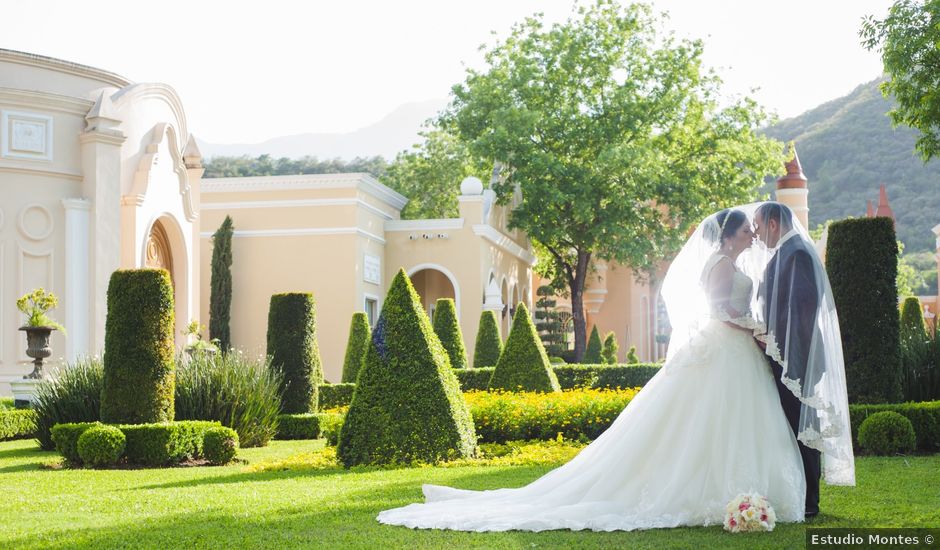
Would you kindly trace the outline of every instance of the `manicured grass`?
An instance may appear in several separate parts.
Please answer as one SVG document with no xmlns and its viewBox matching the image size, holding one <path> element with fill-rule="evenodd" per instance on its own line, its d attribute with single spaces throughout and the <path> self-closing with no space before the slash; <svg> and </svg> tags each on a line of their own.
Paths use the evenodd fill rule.
<svg viewBox="0 0 940 550">
<path fill-rule="evenodd" d="M 781 525 L 771 534 L 730 535 L 718 527 L 632 532 L 463 533 L 442 531 L 419 531 L 380 525 L 373 519 L 380 510 L 420 500 L 420 484 L 427 482 L 477 489 L 523 485 L 549 470 L 550 466 L 477 466 L 340 472 L 333 470 L 248 472 L 245 464 L 217 467 L 131 470 L 48 470 L 41 466 L 57 459 L 55 453 L 38 451 L 34 441 L 0 442 L 0 548 L 276 548 L 303 547 L 335 549 L 368 548 L 803 548 L 805 525 Z M 887 526 L 940 527 L 940 455 L 858 459 L 858 488 L 824 487 L 822 497 L 823 514 L 811 524 L 818 527 Z M 240 456 L 251 464 L 283 458 L 322 447 L 322 441 L 273 441 L 269 447 L 240 450 Z"/>
</svg>

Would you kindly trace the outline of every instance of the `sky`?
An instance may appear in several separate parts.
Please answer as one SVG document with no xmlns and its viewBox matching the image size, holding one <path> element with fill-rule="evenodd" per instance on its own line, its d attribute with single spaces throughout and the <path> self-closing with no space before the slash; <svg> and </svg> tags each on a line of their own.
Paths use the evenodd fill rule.
<svg viewBox="0 0 940 550">
<path fill-rule="evenodd" d="M 166 0 L 148 3 L 104 0 L 0 0 L 4 20 L 0 47 L 54 57 L 111 71 L 137 82 L 162 82 L 173 86 L 182 98 L 191 132 L 211 143 L 253 143 L 280 136 L 311 132 L 350 132 L 376 122 L 402 104 L 448 97 L 452 85 L 462 81 L 467 67 L 484 68 L 479 45 L 507 35 L 514 22 L 541 11 L 548 22 L 564 21 L 572 12 L 572 0 L 479 0 L 459 2 L 448 0 L 348 0 L 266 1 Z M 882 74 L 879 56 L 859 46 L 858 32 L 863 15 L 884 16 L 892 0 L 652 0 L 653 10 L 670 14 L 666 27 L 681 37 L 703 39 L 705 64 L 716 69 L 724 81 L 723 91 L 730 97 L 750 95 L 784 119 L 841 96 Z"/>
</svg>

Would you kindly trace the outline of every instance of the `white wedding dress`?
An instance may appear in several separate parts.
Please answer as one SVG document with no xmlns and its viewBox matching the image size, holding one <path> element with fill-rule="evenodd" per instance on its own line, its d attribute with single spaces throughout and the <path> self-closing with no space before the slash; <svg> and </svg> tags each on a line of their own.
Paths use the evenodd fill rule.
<svg viewBox="0 0 940 550">
<path fill-rule="evenodd" d="M 749 333 L 731 327 L 717 318 L 725 318 L 714 310 L 714 316 L 694 339 L 671 357 L 606 431 L 569 462 L 521 488 L 474 491 L 424 484 L 425 502 L 381 512 L 377 518 L 381 523 L 401 526 L 469 531 L 538 531 L 558 529 L 608 531 L 722 524 L 727 503 L 740 493 L 755 491 L 767 497 L 780 522 L 801 522 L 804 516 L 805 481 L 797 442 L 785 418 L 768 361 Z M 747 312 L 753 283 L 745 274 L 734 271 L 730 303 L 734 310 Z M 705 274 L 716 264 L 720 257 L 707 261 Z"/>
</svg>

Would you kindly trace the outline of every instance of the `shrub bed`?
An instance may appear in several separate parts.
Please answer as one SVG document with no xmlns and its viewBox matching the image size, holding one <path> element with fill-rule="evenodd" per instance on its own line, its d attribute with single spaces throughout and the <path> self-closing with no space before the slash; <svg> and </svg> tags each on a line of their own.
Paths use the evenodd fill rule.
<svg viewBox="0 0 940 550">
<path fill-rule="evenodd" d="M 335 436 L 338 432 L 346 413 L 308 413 L 306 414 L 280 415 L 278 428 L 277 439 L 285 440 L 298 439 L 314 439 L 325 438 L 329 440 L 333 438 L 331 444 L 335 444 Z"/>
<path fill-rule="evenodd" d="M 858 438 L 860 426 L 865 419 L 874 414 L 886 411 L 893 411 L 907 418 L 912 424 L 916 437 L 916 451 L 927 452 L 935 452 L 940 451 L 940 401 L 914 403 L 865 405 L 849 405 L 853 445 L 857 453 L 861 448 Z"/>
<path fill-rule="evenodd" d="M 208 429 L 220 426 L 219 422 L 201 421 L 179 421 L 170 423 L 115 425 L 126 437 L 126 446 L 122 456 L 130 464 L 150 466 L 159 466 L 175 464 L 186 460 L 203 456 L 203 436 Z M 87 423 L 58 424 L 52 428 L 52 438 L 59 453 L 71 462 L 82 463 L 77 446 L 78 440 L 85 431 L 95 426 L 102 426 L 100 422 Z"/>
<path fill-rule="evenodd" d="M 94 422 L 100 420 L 100 401 L 104 375 L 102 362 L 97 359 L 83 359 L 57 372 L 55 376 L 42 382 L 37 387 L 36 401 L 32 404 L 36 415 L 37 428 L 35 435 L 41 448 L 45 450 L 55 450 L 56 446 L 51 435 L 51 428 L 57 424 Z"/>
<path fill-rule="evenodd" d="M 592 440 L 606 430 L 638 391 L 636 390 L 577 389 L 554 393 L 524 392 L 485 392 L 473 391 L 464 393 L 474 420 L 480 442 L 499 443 L 515 440 L 545 440 L 557 438 L 559 433 L 567 440 Z"/>
<path fill-rule="evenodd" d="M 322 411 L 325 410 L 348 406 L 352 398 L 356 385 L 355 383 L 342 383 L 340 384 L 321 384 L 319 387 L 319 405 L 318 409 Z"/>
<path fill-rule="evenodd" d="M 77 453 L 82 462 L 93 467 L 113 465 L 119 460 L 125 450 L 126 442 L 126 437 L 117 427 L 105 425 L 95 425 L 84 431 L 78 439 L 76 445 Z"/>
<path fill-rule="evenodd" d="M 872 454 L 881 455 L 891 455 L 910 452 L 914 450 L 916 442 L 916 436 L 911 422 L 905 417 L 893 411 L 883 411 L 871 415 L 861 423 L 858 433 L 858 439 L 861 447 Z"/>
<path fill-rule="evenodd" d="M 35 411 L 28 409 L 0 409 L 0 441 L 12 439 L 17 439 L 30 437 L 35 434 L 37 426 L 37 417 Z"/>
<path fill-rule="evenodd" d="M 568 365 L 564 364 L 552 365 L 561 389 L 584 388 L 624 388 L 643 387 L 659 370 L 662 365 L 655 363 L 639 363 L 635 364 L 576 364 Z M 463 391 L 470 391 L 474 390 L 485 391 L 494 368 L 464 369 L 455 371 Z"/>
</svg>

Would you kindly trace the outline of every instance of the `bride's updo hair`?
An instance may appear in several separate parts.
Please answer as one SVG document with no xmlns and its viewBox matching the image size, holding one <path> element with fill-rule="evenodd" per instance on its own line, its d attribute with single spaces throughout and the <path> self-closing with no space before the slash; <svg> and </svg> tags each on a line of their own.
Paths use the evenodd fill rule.
<svg viewBox="0 0 940 550">
<path fill-rule="evenodd" d="M 724 209 L 711 218 L 704 230 L 703 235 L 708 242 L 716 246 L 720 247 L 724 240 L 731 237 L 739 230 L 742 225 L 748 221 L 746 214 L 742 211 L 737 209 Z"/>
</svg>

